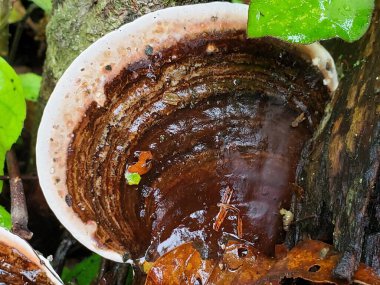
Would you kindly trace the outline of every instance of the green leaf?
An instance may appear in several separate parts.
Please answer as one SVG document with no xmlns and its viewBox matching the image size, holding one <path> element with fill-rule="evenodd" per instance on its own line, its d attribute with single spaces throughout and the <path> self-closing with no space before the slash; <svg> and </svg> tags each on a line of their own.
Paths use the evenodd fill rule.
<svg viewBox="0 0 380 285">
<path fill-rule="evenodd" d="M 26 105 L 20 80 L 19 78 L 13 69 L 4 59 L 0 57 L 0 175 L 3 175 L 5 156 L 7 152 L 17 140 L 21 132 L 26 114 Z M 2 188 L 2 181 L 0 181 L 0 193 Z"/>
<path fill-rule="evenodd" d="M 248 36 L 253 38 L 267 36 L 279 38 L 286 41 L 306 44 L 319 40 L 339 37 L 349 42 L 352 42 L 360 38 L 368 28 L 374 6 L 374 0 L 267 0 L 252 0 L 249 7 L 248 26 Z"/>
<path fill-rule="evenodd" d="M 50 0 L 29 0 L 32 2 L 42 9 L 47 13 L 50 14 L 52 9 L 52 1 Z"/>
<path fill-rule="evenodd" d="M 6 229 L 10 230 L 12 226 L 11 220 L 11 216 L 10 214 L 5 208 L 0 205 L 0 227 L 6 228 Z"/>
<path fill-rule="evenodd" d="M 27 73 L 23 74 L 20 74 L 19 76 L 23 88 L 24 94 L 25 99 L 36 102 L 38 98 L 42 79 L 42 77 L 36 74 L 32 73 Z"/>
<path fill-rule="evenodd" d="M 74 282 L 79 285 L 89 285 L 97 276 L 100 268 L 101 260 L 101 256 L 93 254 L 87 258 L 86 258 L 76 265 L 71 269 L 64 267 L 62 273 L 62 280 L 65 284 L 69 284 L 70 282 Z"/>
<path fill-rule="evenodd" d="M 17 22 L 21 20 L 23 17 L 25 13 L 24 14 L 18 10 L 13 6 L 8 17 L 8 24 L 12 24 Z"/>
<path fill-rule="evenodd" d="M 125 177 L 127 181 L 128 185 L 137 185 L 139 184 L 141 180 L 141 176 L 137 173 L 126 172 L 125 175 Z"/>
</svg>

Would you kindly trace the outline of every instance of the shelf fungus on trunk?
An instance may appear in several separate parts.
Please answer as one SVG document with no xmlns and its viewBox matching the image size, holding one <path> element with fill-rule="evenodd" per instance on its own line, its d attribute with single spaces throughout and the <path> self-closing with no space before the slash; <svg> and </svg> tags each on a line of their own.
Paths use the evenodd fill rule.
<svg viewBox="0 0 380 285">
<path fill-rule="evenodd" d="M 294 45 L 270 38 L 246 39 L 247 6 L 227 3 L 211 3 L 171 8 L 146 15 L 101 38 L 78 57 L 60 79 L 46 107 L 39 130 L 37 148 L 37 164 L 41 185 L 48 203 L 64 226 L 81 242 L 90 249 L 105 257 L 119 262 L 144 257 L 148 260 L 153 260 L 181 243 L 193 241 L 204 257 L 217 255 L 226 238 L 233 237 L 254 244 L 263 252 L 272 255 L 276 242 L 281 241 L 283 230 L 280 208 L 288 209 L 297 166 L 304 143 L 311 137 L 323 114 L 325 106 L 338 83 L 334 63 L 328 52 L 318 43 L 306 46 Z"/>
<path fill-rule="evenodd" d="M 26 241 L 4 229 L 5 228 L 0 227 L 0 284 L 45 284 L 52 285 L 63 284 L 63 283 L 45 258 L 34 250 L 32 248 Z"/>
</svg>

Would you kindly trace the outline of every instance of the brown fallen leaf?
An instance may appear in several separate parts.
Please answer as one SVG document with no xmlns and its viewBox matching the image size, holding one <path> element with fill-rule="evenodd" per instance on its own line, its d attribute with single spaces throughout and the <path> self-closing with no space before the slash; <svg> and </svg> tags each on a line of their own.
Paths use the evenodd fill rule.
<svg viewBox="0 0 380 285">
<path fill-rule="evenodd" d="M 302 283 L 293 284 L 348 284 L 347 282 L 333 278 L 332 271 L 341 256 L 330 245 L 319 241 L 309 240 L 300 243 L 288 252 L 283 245 L 276 246 L 276 258 L 270 258 L 259 252 L 253 246 L 234 241 L 228 241 L 223 254 L 219 260 L 202 260 L 199 253 L 190 242 L 180 246 L 160 257 L 154 264 L 147 276 L 146 285 L 173 284 L 249 284 L 268 285 L 283 284 L 284 279 L 291 279 Z M 361 264 L 353 279 L 358 284 L 371 285 L 380 284 L 380 278 L 372 269 Z"/>
<path fill-rule="evenodd" d="M 349 284 L 345 281 L 337 279 L 332 276 L 332 272 L 334 268 L 339 260 L 341 255 L 330 245 L 317 240 L 308 240 L 297 243 L 297 246 L 290 250 L 285 258 L 278 260 L 263 278 L 255 284 L 273 284 L 286 278 L 291 279 L 299 279 L 309 281 L 313 284 Z M 359 284 L 380 284 L 380 276 L 377 276 L 372 269 L 361 264 L 359 268 L 355 274 L 354 279 Z"/>
<path fill-rule="evenodd" d="M 253 246 L 240 243 L 236 241 L 229 241 L 226 246 L 223 256 L 218 260 L 202 260 L 199 253 L 190 242 L 178 247 L 159 258 L 147 275 L 146 285 L 171 284 L 250 284 L 263 277 L 273 264 L 275 260 L 260 253 Z"/>
</svg>

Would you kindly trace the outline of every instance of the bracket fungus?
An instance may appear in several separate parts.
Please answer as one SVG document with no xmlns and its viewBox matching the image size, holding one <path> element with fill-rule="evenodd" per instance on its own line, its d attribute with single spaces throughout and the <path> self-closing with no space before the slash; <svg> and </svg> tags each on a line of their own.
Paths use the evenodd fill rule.
<svg viewBox="0 0 380 285">
<path fill-rule="evenodd" d="M 142 258 L 153 260 L 178 245 L 192 240 L 204 258 L 217 255 L 226 235 L 255 244 L 259 250 L 271 256 L 283 233 L 282 218 L 279 211 L 290 206 L 291 188 L 302 148 L 317 127 L 331 94 L 338 85 L 334 62 L 328 52 L 318 43 L 304 46 L 291 44 L 270 38 L 246 39 L 247 5 L 217 2 L 204 4 L 169 8 L 146 15 L 106 35 L 88 48 L 73 62 L 59 81 L 45 109 L 38 134 L 37 151 L 37 163 L 41 186 L 48 203 L 60 221 L 77 239 L 91 250 L 109 259 L 120 262 Z M 126 171 L 135 168 L 141 170 L 143 174 L 129 184 L 126 180 Z M 140 162 L 139 154 L 151 152 L 150 161 Z M 303 119 L 292 124 L 302 114 Z"/>
<path fill-rule="evenodd" d="M 34 250 L 32 248 L 26 241 L 4 229 L 5 228 L 0 227 L 0 284 L 43 284 L 52 285 L 63 284 L 58 275 L 55 273 L 48 260 Z"/>
</svg>

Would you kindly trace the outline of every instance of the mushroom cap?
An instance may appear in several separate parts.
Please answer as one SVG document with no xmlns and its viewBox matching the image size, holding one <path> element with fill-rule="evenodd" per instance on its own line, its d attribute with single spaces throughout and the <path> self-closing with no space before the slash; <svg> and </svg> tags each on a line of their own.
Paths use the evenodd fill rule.
<svg viewBox="0 0 380 285">
<path fill-rule="evenodd" d="M 159 50 L 166 49 L 184 40 L 200 37 L 205 33 L 215 33 L 233 31 L 245 31 L 247 21 L 248 9 L 247 5 L 222 2 L 209 3 L 169 8 L 148 14 L 104 36 L 89 47 L 78 56 L 65 72 L 57 84 L 46 106 L 38 132 L 37 145 L 37 166 L 41 187 L 48 203 L 55 214 L 60 221 L 78 241 L 94 252 L 106 258 L 119 262 L 126 262 L 122 254 L 99 244 L 94 235 L 97 229 L 96 221 L 83 221 L 72 208 L 67 185 L 67 160 L 75 129 L 86 115 L 86 110 L 95 103 L 100 109 L 106 103 L 105 85 L 110 83 L 129 65 L 149 57 L 150 49 Z M 312 64 L 317 66 L 325 78 L 324 82 L 332 92 L 336 89 L 338 82 L 334 62 L 329 53 L 318 42 L 310 45 L 292 45 Z"/>
<path fill-rule="evenodd" d="M 7 254 L 5 257 L 0 255 L 0 269 L 6 273 L 0 273 L 0 282 L 12 280 L 15 281 L 13 278 L 18 278 L 22 281 L 27 282 L 41 282 L 37 284 L 63 284 L 58 275 L 53 269 L 48 261 L 42 255 L 37 252 L 24 240 L 5 229 L 0 226 L 0 246 L 4 246 L 11 249 L 12 254 Z M 20 271 L 16 277 L 14 273 L 14 269 L 7 270 L 9 265 L 14 266 Z M 24 264 L 24 262 L 29 262 L 28 268 L 20 268 L 19 266 Z M 7 279 L 3 280 L 2 277 L 6 278 L 8 274 L 12 276 L 12 279 Z M 2 265 L 8 264 L 7 267 L 2 268 Z M 47 283 L 41 283 L 44 279 Z M 13 260 L 16 264 L 12 264 Z"/>
</svg>

